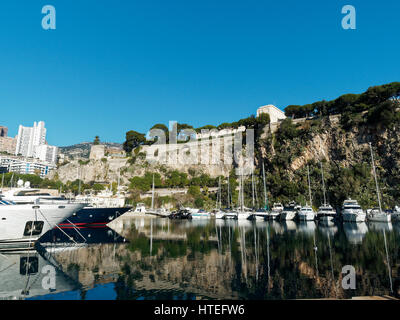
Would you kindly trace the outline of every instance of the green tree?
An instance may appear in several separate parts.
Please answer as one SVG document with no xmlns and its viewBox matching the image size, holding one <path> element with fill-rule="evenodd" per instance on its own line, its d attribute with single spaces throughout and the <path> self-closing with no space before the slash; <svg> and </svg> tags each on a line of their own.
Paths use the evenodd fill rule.
<svg viewBox="0 0 400 320">
<path fill-rule="evenodd" d="M 145 135 L 136 131 L 132 130 L 126 133 L 126 140 L 123 144 L 123 148 L 126 152 L 130 152 L 137 147 L 146 143 L 146 139 Z"/>
</svg>

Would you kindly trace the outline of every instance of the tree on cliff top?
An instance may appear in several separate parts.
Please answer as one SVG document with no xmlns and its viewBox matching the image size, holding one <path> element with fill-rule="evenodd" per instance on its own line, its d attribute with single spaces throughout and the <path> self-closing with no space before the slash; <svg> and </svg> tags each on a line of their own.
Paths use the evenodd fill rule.
<svg viewBox="0 0 400 320">
<path fill-rule="evenodd" d="M 126 152 L 130 152 L 137 147 L 146 143 L 146 138 L 144 134 L 131 130 L 126 133 L 126 140 L 123 144 L 123 148 Z"/>
<path fill-rule="evenodd" d="M 95 145 L 99 145 L 100 144 L 100 140 L 99 136 L 95 136 L 95 138 L 93 144 Z"/>
</svg>

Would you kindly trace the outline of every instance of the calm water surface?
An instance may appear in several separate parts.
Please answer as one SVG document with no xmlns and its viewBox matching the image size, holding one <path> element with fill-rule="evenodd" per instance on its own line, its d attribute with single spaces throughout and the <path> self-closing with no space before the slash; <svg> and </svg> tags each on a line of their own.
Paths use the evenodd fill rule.
<svg viewBox="0 0 400 320">
<path fill-rule="evenodd" d="M 260 299 L 343 298 L 370 295 L 399 295 L 400 269 L 400 224 L 363 223 L 359 224 L 332 224 L 287 222 L 203 220 L 174 220 L 144 217 L 123 217 L 113 223 L 113 229 L 81 229 L 79 235 L 75 232 L 73 236 L 79 243 L 86 239 L 86 244 L 73 244 L 64 235 L 56 232 L 46 238 L 38 252 L 10 254 L 0 254 L 0 298 L 57 299 Z M 356 290 L 343 290 L 341 268 L 346 265 L 354 266 L 356 273 Z M 56 267 L 56 290 L 42 288 L 45 275 L 41 271 L 43 267 L 50 264 Z"/>
</svg>

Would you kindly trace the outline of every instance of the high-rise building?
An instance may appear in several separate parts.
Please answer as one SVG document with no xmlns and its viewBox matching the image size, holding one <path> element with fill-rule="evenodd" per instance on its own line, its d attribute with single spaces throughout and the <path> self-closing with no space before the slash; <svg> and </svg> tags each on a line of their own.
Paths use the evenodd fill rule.
<svg viewBox="0 0 400 320">
<path fill-rule="evenodd" d="M 39 121 L 38 123 L 34 122 L 34 127 L 25 127 L 20 124 L 17 137 L 17 141 L 15 153 L 17 155 L 21 155 L 27 157 L 35 157 L 35 151 L 36 147 L 42 145 L 46 144 L 46 130 L 44 121 Z"/>
</svg>

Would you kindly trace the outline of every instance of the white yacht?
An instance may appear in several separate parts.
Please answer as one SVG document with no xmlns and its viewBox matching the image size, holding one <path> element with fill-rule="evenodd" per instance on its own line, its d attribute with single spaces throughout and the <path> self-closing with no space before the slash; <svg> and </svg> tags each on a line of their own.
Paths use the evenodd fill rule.
<svg viewBox="0 0 400 320">
<path fill-rule="evenodd" d="M 135 210 L 132 212 L 137 213 L 146 213 L 146 209 L 145 204 L 140 202 L 141 203 L 137 203 Z"/>
<path fill-rule="evenodd" d="M 391 222 L 391 214 L 380 210 L 379 208 L 375 208 L 371 209 L 368 209 L 367 212 L 367 217 L 368 221 L 375 222 Z"/>
<path fill-rule="evenodd" d="M 34 204 L 37 199 L 60 200 L 66 200 L 65 198 L 52 196 L 50 193 L 43 192 L 39 189 L 31 188 L 30 186 L 30 182 L 28 181 L 24 183 L 21 179 L 17 183 L 17 187 L 3 192 L 2 193 L 3 198 L 14 203 L 19 204 Z"/>
<path fill-rule="evenodd" d="M 21 246 L 31 245 L 47 232 L 79 210 L 83 208 L 85 204 L 69 203 L 62 203 L 56 204 L 40 203 L 39 201 L 35 204 L 18 205 L 10 201 L 0 200 L 0 248 L 8 248 L 16 245 Z"/>
<path fill-rule="evenodd" d="M 240 220 L 244 220 L 249 219 L 249 218 L 253 213 L 249 211 L 239 211 L 238 210 L 236 219 Z"/>
<path fill-rule="evenodd" d="M 392 221 L 400 221 L 400 208 L 399 206 L 395 206 L 395 207 L 392 213 Z"/>
<path fill-rule="evenodd" d="M 376 187 L 377 198 L 379 207 L 367 211 L 367 217 L 368 221 L 377 222 L 387 222 L 385 223 L 391 222 L 391 214 L 386 212 L 382 209 L 381 196 L 379 188 L 375 165 L 374 157 L 371 143 L 369 143 L 371 154 L 371 159 L 373 171 Z"/>
<path fill-rule="evenodd" d="M 200 209 L 201 210 L 193 210 L 191 213 L 192 220 L 193 219 L 209 219 L 211 217 L 210 213 L 204 210 Z"/>
<path fill-rule="evenodd" d="M 320 162 L 321 168 L 322 184 L 323 192 L 323 196 L 324 200 L 323 205 L 319 207 L 316 217 L 321 221 L 324 222 L 332 222 L 336 216 L 336 212 L 331 205 L 328 204 L 327 201 L 325 183 L 323 166 L 322 162 Z"/>
<path fill-rule="evenodd" d="M 280 203 L 274 203 L 272 208 L 269 214 L 269 217 L 272 219 L 277 219 L 280 215 L 284 209 L 283 205 Z"/>
<path fill-rule="evenodd" d="M 337 214 L 336 213 L 336 212 L 331 205 L 327 204 L 320 206 L 317 212 L 317 218 L 321 221 L 330 221 L 334 220 Z"/>
<path fill-rule="evenodd" d="M 307 166 L 308 184 L 309 195 L 310 207 L 307 203 L 306 206 L 301 207 L 299 211 L 298 212 L 298 216 L 300 220 L 305 221 L 313 221 L 315 218 L 315 213 L 312 207 L 312 200 L 311 187 L 309 170 L 309 166 Z"/>
<path fill-rule="evenodd" d="M 295 202 L 294 204 L 293 202 L 288 205 L 290 206 L 285 207 L 281 213 L 280 214 L 280 220 L 287 221 L 294 220 L 296 216 L 297 212 Z"/>
<path fill-rule="evenodd" d="M 342 212 L 343 220 L 347 222 L 365 222 L 366 218 L 366 214 L 362 209 L 358 203 L 357 200 L 348 199 L 344 201 L 342 208 Z"/>
<path fill-rule="evenodd" d="M 299 220 L 306 221 L 313 221 L 315 218 L 315 213 L 312 207 L 307 205 L 302 207 L 301 208 L 298 212 L 298 214 Z"/>
<path fill-rule="evenodd" d="M 225 211 L 219 210 L 214 213 L 214 217 L 217 219 L 223 219 L 225 218 L 225 214 L 227 213 L 223 212 Z"/>
</svg>

